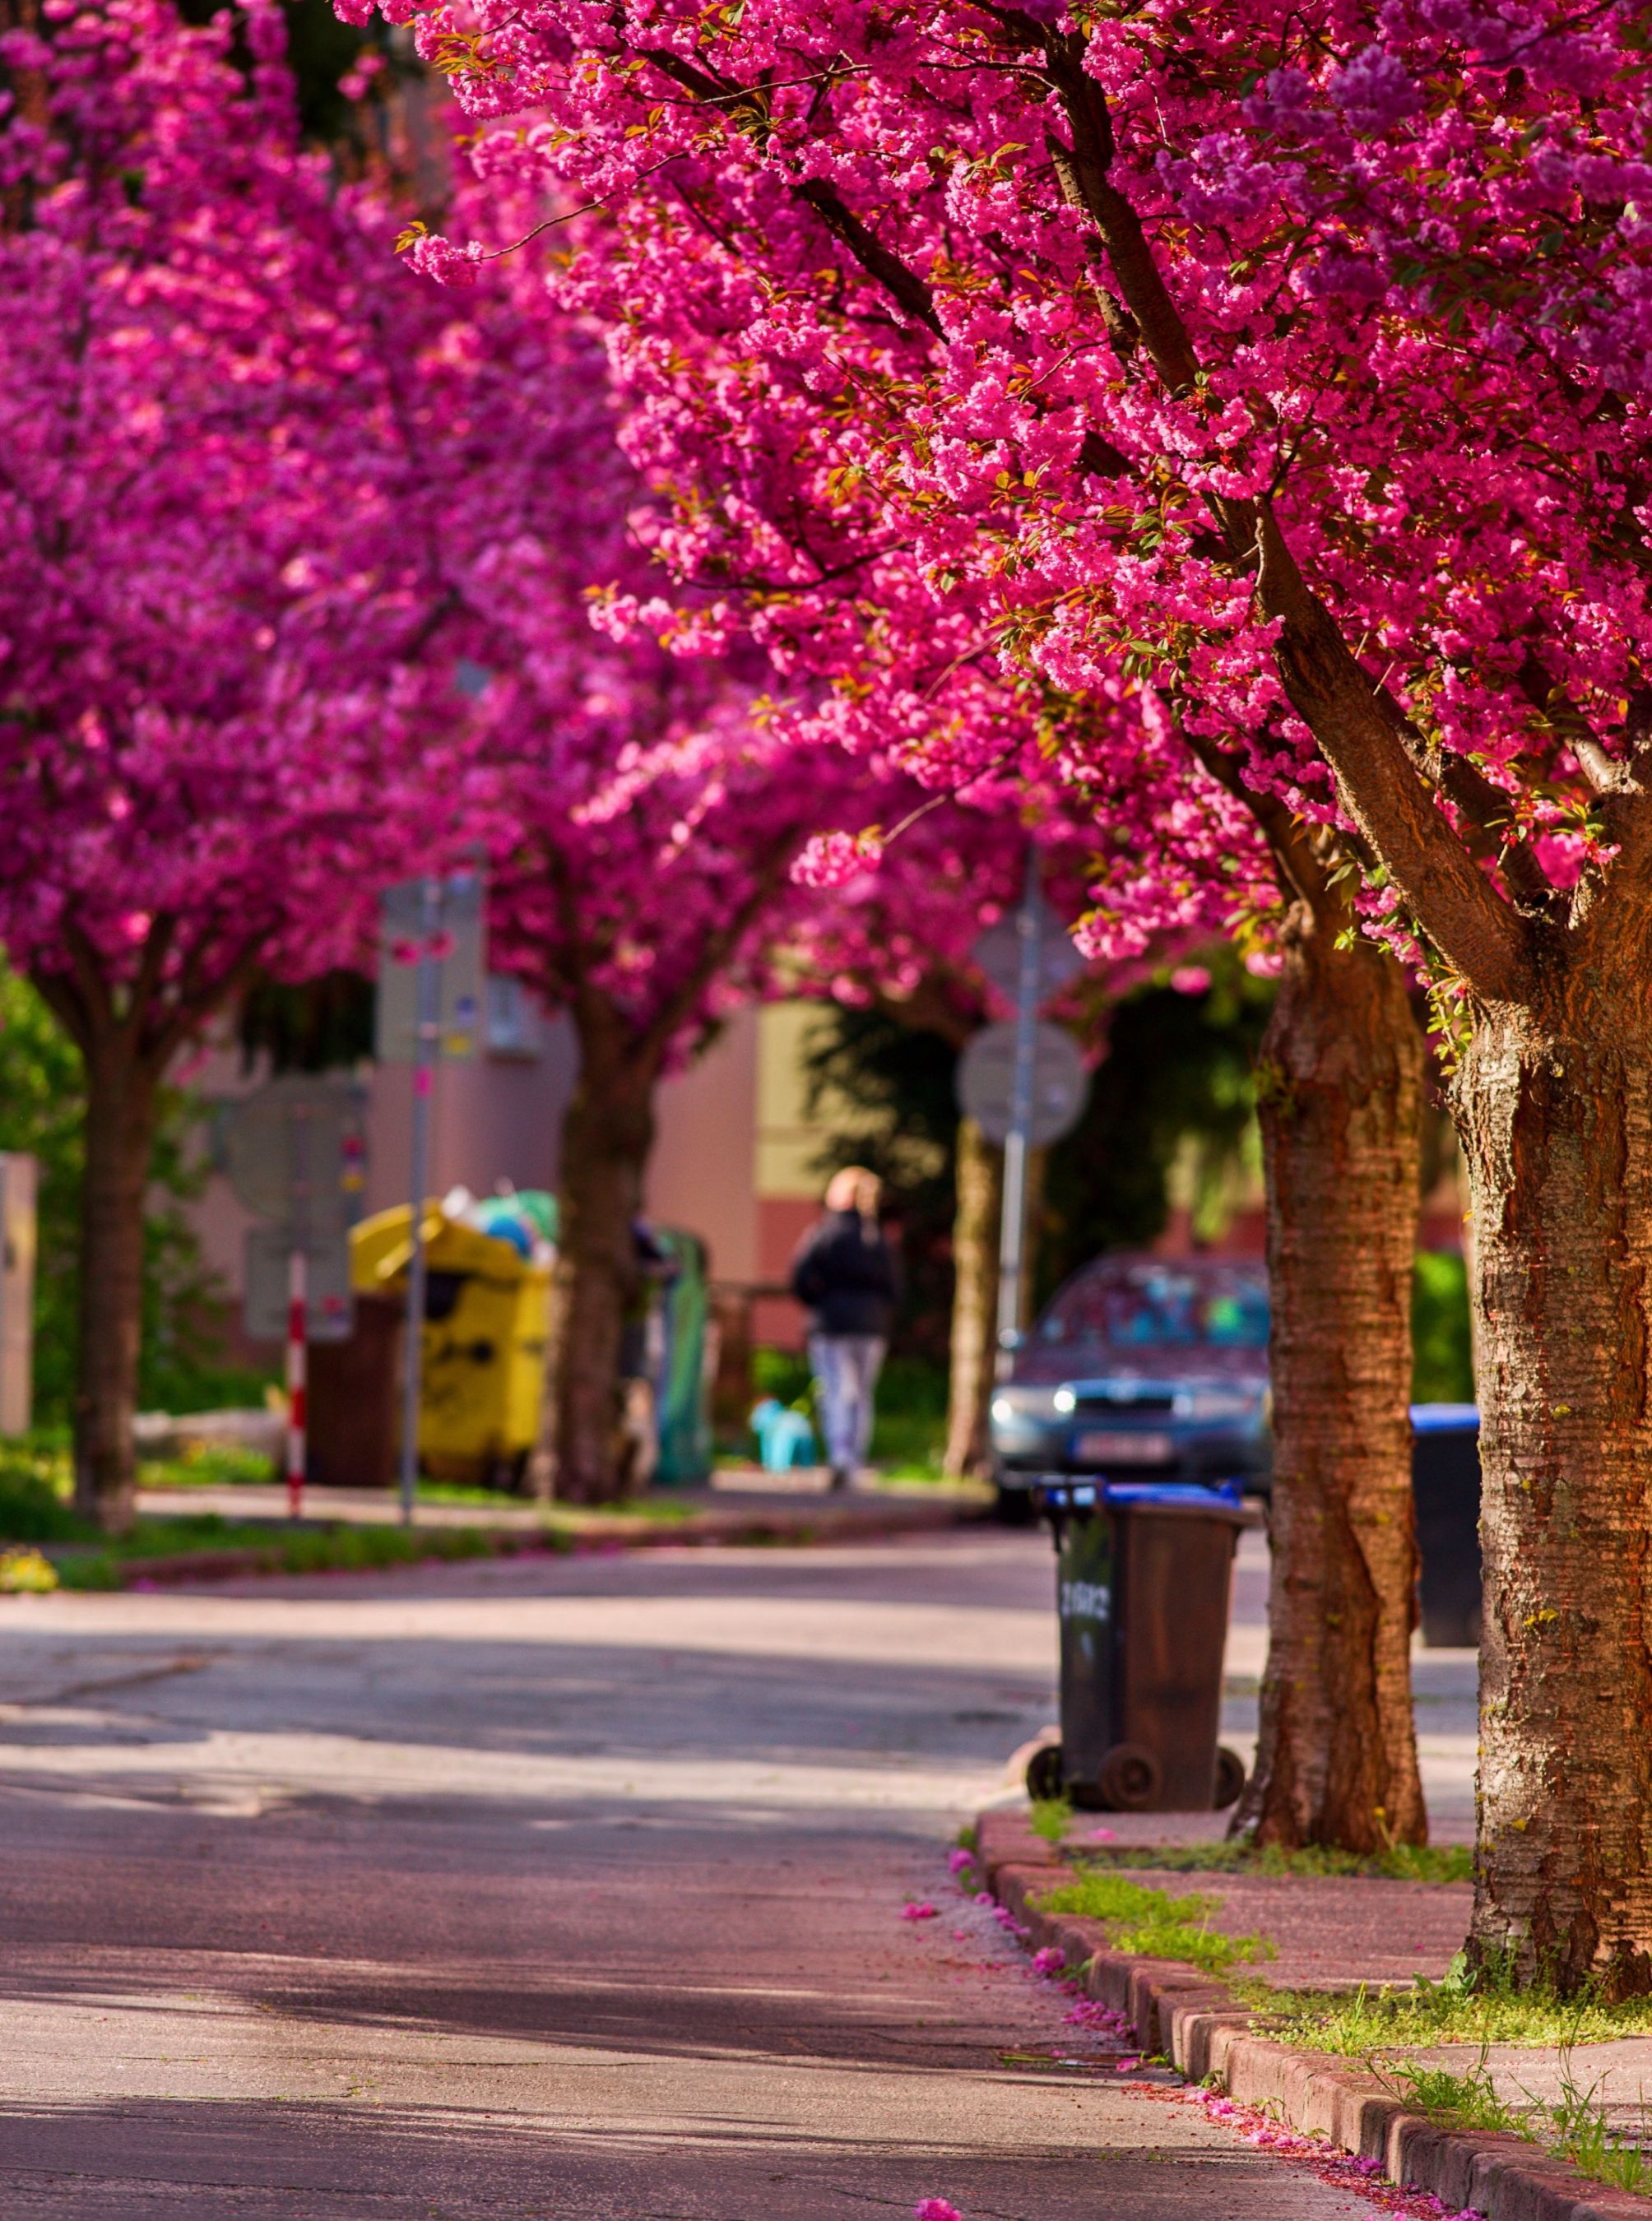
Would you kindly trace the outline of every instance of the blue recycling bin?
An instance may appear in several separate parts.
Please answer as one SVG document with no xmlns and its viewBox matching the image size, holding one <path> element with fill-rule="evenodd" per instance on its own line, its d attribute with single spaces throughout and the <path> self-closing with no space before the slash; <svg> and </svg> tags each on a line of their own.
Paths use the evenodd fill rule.
<svg viewBox="0 0 1652 2221">
<path fill-rule="evenodd" d="M 1474 1405 L 1430 1404 L 1412 1405 L 1412 1480 L 1419 1559 L 1419 1612 L 1424 1643 L 1429 1647 L 1475 1648 L 1480 1640 L 1482 1586 L 1480 1535 L 1480 1483 L 1478 1409 Z"/>
</svg>

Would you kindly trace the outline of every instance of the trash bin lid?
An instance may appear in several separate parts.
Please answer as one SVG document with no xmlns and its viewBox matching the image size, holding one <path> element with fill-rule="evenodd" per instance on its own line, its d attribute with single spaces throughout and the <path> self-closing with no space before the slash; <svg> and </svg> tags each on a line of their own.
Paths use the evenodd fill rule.
<svg viewBox="0 0 1652 2221">
<path fill-rule="evenodd" d="M 1236 1504 L 1242 1493 L 1238 1481 L 1107 1481 L 1104 1496 L 1109 1504 Z"/>
<path fill-rule="evenodd" d="M 1243 1526 L 1252 1526 L 1252 1516 L 1243 1506 L 1243 1490 L 1237 1481 L 1108 1481 L 1100 1495 L 1110 1512 L 1188 1512 L 1211 1519 L 1234 1519 Z"/>
<path fill-rule="evenodd" d="M 434 1199 L 426 1204 L 423 1223 L 427 1266 L 430 1271 L 476 1275 L 490 1280 L 518 1286 L 531 1268 L 512 1243 L 447 1217 Z M 404 1204 L 360 1222 L 351 1231 L 352 1281 L 358 1292 L 404 1285 L 410 1257 L 412 1216 L 410 1207 Z"/>
<path fill-rule="evenodd" d="M 1477 1405 L 1471 1404 L 1436 1403 L 1412 1405 L 1410 1408 L 1411 1422 L 1415 1433 L 1477 1432 L 1480 1423 Z"/>
<path fill-rule="evenodd" d="M 1243 1485 L 1236 1480 L 1213 1483 L 1127 1482 L 1051 1475 L 1042 1477 L 1036 1484 L 1039 1495 L 1059 1508 L 1082 1510 L 1141 1507 L 1191 1511 L 1234 1513 L 1242 1510 Z"/>
</svg>

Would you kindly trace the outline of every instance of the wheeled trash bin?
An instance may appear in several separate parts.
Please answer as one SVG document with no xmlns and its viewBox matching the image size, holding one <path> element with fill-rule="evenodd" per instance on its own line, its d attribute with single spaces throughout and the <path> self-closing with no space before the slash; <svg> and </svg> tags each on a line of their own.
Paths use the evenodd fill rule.
<svg viewBox="0 0 1652 2221">
<path fill-rule="evenodd" d="M 1027 1788 L 1035 1798 L 1064 1795 L 1083 1809 L 1137 1811 L 1220 1810 L 1234 1803 L 1244 1786 L 1245 1770 L 1236 1753 L 1218 1745 L 1223 1661 L 1237 1533 L 1254 1522 L 1236 1485 L 1202 1486 L 1052 1480 L 1037 1492 L 1055 1541 L 1061 1646 L 1061 1743 L 1037 1750 L 1027 1767 Z"/>
<path fill-rule="evenodd" d="M 537 1433 L 548 1326 L 550 1267 L 525 1254 L 520 1239 L 485 1231 L 447 1214 L 434 1198 L 426 1204 L 423 1227 L 426 1267 L 420 1426 L 421 1466 L 434 1476 L 474 1484 L 516 1485 Z M 411 1207 L 403 1204 L 365 1219 L 350 1234 L 352 1282 L 359 1294 L 383 1292 L 404 1308 L 412 1229 Z"/>
</svg>

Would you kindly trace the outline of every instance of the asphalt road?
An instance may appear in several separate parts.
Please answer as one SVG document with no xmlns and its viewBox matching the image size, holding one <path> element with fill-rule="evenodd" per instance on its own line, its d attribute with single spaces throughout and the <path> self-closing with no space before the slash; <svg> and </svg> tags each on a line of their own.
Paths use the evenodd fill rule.
<svg viewBox="0 0 1652 2221">
<path fill-rule="evenodd" d="M 807 1551 L 689 1552 L 454 1567 L 183 1592 L 6 1599 L 0 1617 L 0 2214 L 92 2221 L 823 2221 L 910 2213 L 923 2197 L 947 2197 L 973 2221 L 1323 2221 L 1371 2207 L 1211 2123 L 1191 2098 L 1117 2070 L 1117 2045 L 1064 2024 L 1064 2001 L 947 1879 L 943 1852 L 955 1824 L 1003 1786 L 1005 1756 L 1050 1717 L 1053 1651 L 1048 1547 L 1036 1538 L 979 1531 L 910 1542 Z M 902 1905 L 927 1898 L 942 1917 L 908 1922 Z"/>
</svg>

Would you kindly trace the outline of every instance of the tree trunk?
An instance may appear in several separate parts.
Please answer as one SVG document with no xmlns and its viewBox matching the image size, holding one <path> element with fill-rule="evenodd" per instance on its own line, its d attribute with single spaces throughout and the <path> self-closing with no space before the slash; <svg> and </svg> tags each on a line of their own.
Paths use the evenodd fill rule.
<svg viewBox="0 0 1652 2221">
<path fill-rule="evenodd" d="M 1257 1766 L 1233 1824 L 1266 1843 L 1335 1846 L 1361 1853 L 1426 1838 L 1426 1820 L 1417 1763 L 1409 1667 L 1417 1562 L 1411 1480 L 1411 1292 L 1418 1210 L 1423 1045 L 1397 963 L 1367 941 L 1341 950 L 1298 910 L 1289 935 L 1279 999 L 1262 1048 L 1259 1092 L 1267 1188 L 1274 1453 L 1269 1636 Z"/>
<path fill-rule="evenodd" d="M 973 1119 L 965 1117 L 958 1127 L 955 1161 L 956 1207 L 953 1235 L 954 1292 L 952 1310 L 948 1434 L 942 1470 L 952 1478 L 984 1473 L 988 1461 L 988 1411 L 994 1376 L 998 1237 L 1002 1187 L 1002 1152 L 988 1142 Z"/>
<path fill-rule="evenodd" d="M 145 1207 L 159 1090 L 154 1074 L 122 1032 L 82 1049 L 87 1090 L 80 1240 L 79 1328 L 73 1416 L 74 1495 L 77 1510 L 113 1535 L 128 1532 L 135 1516 L 136 1468 L 135 1429 L 141 1334 Z"/>
<path fill-rule="evenodd" d="M 623 1461 L 621 1359 L 623 1329 L 642 1292 L 632 1227 L 641 1209 L 643 1180 L 654 1131 L 653 1098 L 656 1073 L 653 1060 L 634 1060 L 604 1028 L 581 1029 L 581 1075 L 564 1119 L 560 1192 L 560 1223 L 553 1310 L 548 1423 L 554 1450 L 554 1492 L 566 1501 L 592 1504 L 616 1501 L 625 1492 L 629 1476 Z"/>
<path fill-rule="evenodd" d="M 1593 1980 L 1611 1999 L 1652 1991 L 1652 1048 L 1643 977 L 1628 967 L 1605 985 L 1594 967 L 1559 986 L 1541 979 L 1534 1009 L 1495 1006 L 1480 1022 L 1453 1090 L 1472 1186 L 1480 1407 L 1485 1606 L 1481 1663 L 1479 1853 L 1470 1955 L 1574 1993 Z"/>
</svg>

